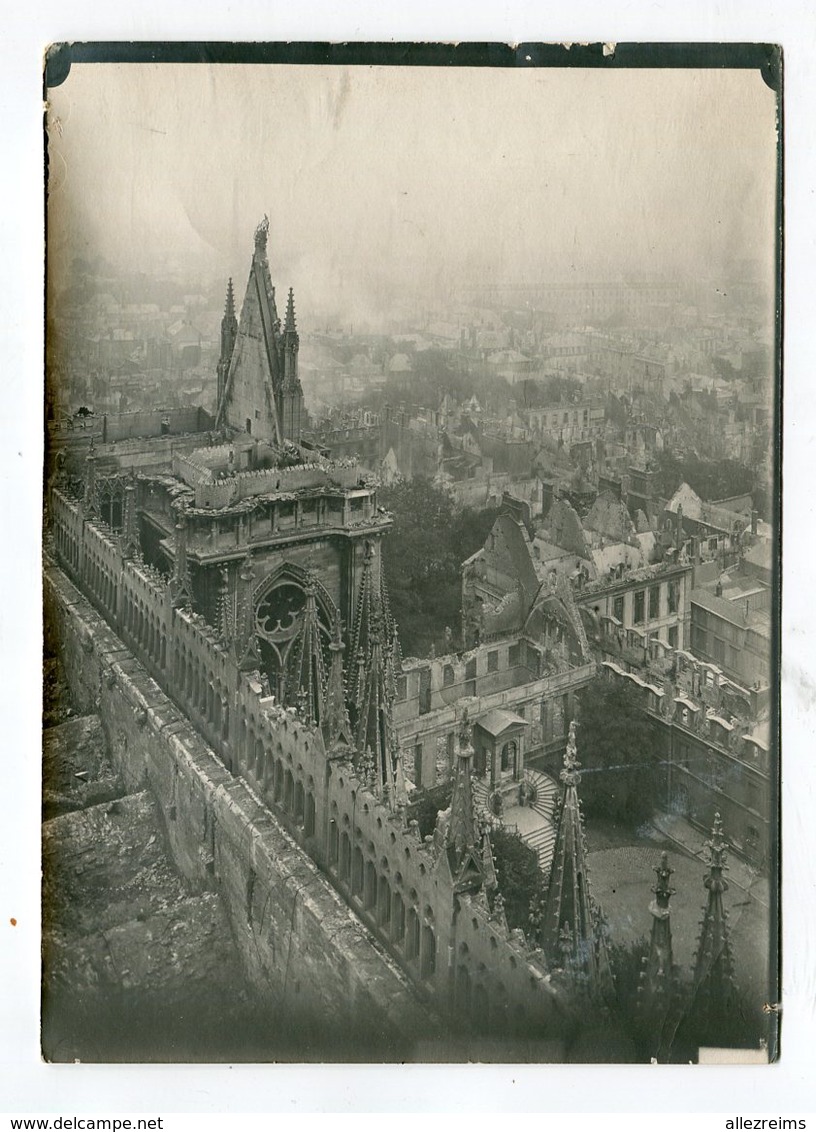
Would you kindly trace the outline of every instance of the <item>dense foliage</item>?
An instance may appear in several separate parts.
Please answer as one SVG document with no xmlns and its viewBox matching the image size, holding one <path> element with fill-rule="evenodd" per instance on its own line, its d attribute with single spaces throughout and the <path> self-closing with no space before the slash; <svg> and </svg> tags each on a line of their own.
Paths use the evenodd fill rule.
<svg viewBox="0 0 816 1132">
<path fill-rule="evenodd" d="M 411 798 L 408 815 L 408 821 L 416 820 L 419 825 L 420 834 L 424 838 L 433 834 L 436 826 L 438 812 L 444 811 L 450 806 L 452 794 L 451 784 L 446 783 L 435 787 L 425 788 L 415 791 Z"/>
<path fill-rule="evenodd" d="M 521 928 L 527 935 L 530 931 L 531 908 L 543 906 L 546 895 L 545 878 L 538 866 L 537 853 L 524 843 L 517 832 L 497 826 L 489 833 L 497 873 L 498 887 L 504 901 L 505 914 L 510 928 Z M 416 791 L 412 796 L 407 817 L 418 822 L 421 836 L 425 838 L 434 832 L 438 813 L 447 809 L 451 805 L 452 787 L 448 784 Z"/>
<path fill-rule="evenodd" d="M 578 400 L 582 395 L 581 385 L 576 379 L 562 375 L 553 375 L 543 379 L 528 379 L 518 382 L 514 388 L 514 399 L 518 407 L 534 409 Z"/>
<path fill-rule="evenodd" d="M 461 647 L 461 566 L 463 561 L 482 546 L 497 514 L 496 510 L 475 511 L 469 508 L 457 510 L 449 496 L 426 479 L 417 478 L 380 491 L 380 502 L 394 514 L 394 526 L 383 544 L 383 558 L 393 613 L 398 625 L 404 655 L 427 656 L 432 647 L 438 655 Z"/>
<path fill-rule="evenodd" d="M 598 678 L 583 691 L 580 698 L 578 749 L 582 769 L 581 798 L 586 815 L 611 818 L 618 824 L 636 828 L 650 817 L 659 800 L 659 777 L 656 773 L 660 754 L 660 738 L 656 724 L 645 715 L 631 691 L 623 685 Z"/>
<path fill-rule="evenodd" d="M 529 933 L 531 907 L 543 903 L 546 895 L 544 876 L 538 866 L 538 861 L 536 852 L 525 844 L 518 833 L 502 828 L 496 828 L 489 833 L 497 874 L 499 892 L 503 896 L 505 913 L 509 927 L 522 929 L 525 933 Z"/>
<path fill-rule="evenodd" d="M 658 475 L 657 490 L 659 495 L 669 499 L 682 482 L 686 482 L 703 500 L 714 501 L 752 492 L 754 485 L 754 472 L 740 463 L 726 459 L 714 461 L 706 460 L 693 456 L 680 457 L 668 451 L 658 454 Z"/>
</svg>

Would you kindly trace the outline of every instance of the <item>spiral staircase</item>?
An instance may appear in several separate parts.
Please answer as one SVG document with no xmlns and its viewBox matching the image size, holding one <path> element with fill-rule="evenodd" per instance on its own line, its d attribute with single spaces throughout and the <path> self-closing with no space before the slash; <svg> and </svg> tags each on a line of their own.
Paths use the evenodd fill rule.
<svg viewBox="0 0 816 1132">
<path fill-rule="evenodd" d="M 522 840 L 537 853 L 539 867 L 545 872 L 549 867 L 555 846 L 556 830 L 553 815 L 559 792 L 557 783 L 545 773 L 528 767 L 524 773 L 524 781 L 530 789 L 531 796 L 525 807 L 534 811 L 541 819 L 532 830 L 519 829 Z M 509 827 L 517 824 L 513 811 L 518 817 L 518 799 L 519 785 L 517 781 L 505 785 L 501 790 L 504 801 L 502 819 Z M 472 786 L 474 804 L 477 809 L 483 808 L 490 813 L 488 777 L 474 776 Z"/>
</svg>

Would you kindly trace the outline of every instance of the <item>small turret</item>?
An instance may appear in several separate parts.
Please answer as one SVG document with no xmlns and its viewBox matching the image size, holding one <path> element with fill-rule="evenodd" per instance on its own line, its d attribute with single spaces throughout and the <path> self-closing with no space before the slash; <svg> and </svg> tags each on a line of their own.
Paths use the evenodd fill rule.
<svg viewBox="0 0 816 1132">
<path fill-rule="evenodd" d="M 331 657 L 324 709 L 321 724 L 326 751 L 330 751 L 340 746 L 351 747 L 352 743 L 351 739 L 352 733 L 346 706 L 342 655 L 344 650 L 339 612 L 335 612 L 332 641 L 329 646 Z"/>
<path fill-rule="evenodd" d="M 306 602 L 301 630 L 295 646 L 293 663 L 287 675 L 285 699 L 293 704 L 298 697 L 302 697 L 302 708 L 308 722 L 319 726 L 323 723 L 326 677 L 316 600 L 316 588 L 313 577 L 309 575 L 306 585 Z"/>
<path fill-rule="evenodd" d="M 611 973 L 605 945 L 600 928 L 599 911 L 591 897 L 584 830 L 577 789 L 581 779 L 577 754 L 575 722 L 571 722 L 561 777 L 566 789 L 559 817 L 547 896 L 541 926 L 541 943 L 553 962 L 562 964 L 578 977 L 585 980 L 591 994 L 602 993 L 611 988 Z"/>
<path fill-rule="evenodd" d="M 376 610 L 370 628 L 370 639 L 367 657 L 360 656 L 358 663 L 358 713 L 355 729 L 355 746 L 358 752 L 371 752 L 374 759 L 374 776 L 377 792 L 382 795 L 387 793 L 390 805 L 394 806 L 394 778 L 398 749 L 397 737 L 393 719 L 393 682 L 390 677 L 390 653 L 383 649 L 381 616 Z"/>
<path fill-rule="evenodd" d="M 391 613 L 382 567 L 382 560 L 376 561 L 374 547 L 368 542 L 365 548 L 361 576 L 358 588 L 357 606 L 354 618 L 347 667 L 349 686 L 349 700 L 354 701 L 354 679 L 361 659 L 366 660 L 370 647 L 371 627 L 375 614 L 380 618 L 381 639 L 393 677 L 402 667 L 396 624 Z"/>
<path fill-rule="evenodd" d="M 656 882 L 652 889 L 655 898 L 649 905 L 652 922 L 649 952 L 644 956 L 638 991 L 638 1011 L 643 1022 L 650 1055 L 662 1062 L 668 1060 L 675 1030 L 679 1020 L 679 985 L 677 969 L 674 963 L 670 922 L 669 901 L 675 891 L 669 883 L 673 871 L 668 861 L 668 855 L 664 850 L 659 865 L 655 866 Z"/>
<path fill-rule="evenodd" d="M 122 554 L 124 558 L 132 558 L 139 555 L 141 548 L 139 536 L 136 495 L 137 491 L 133 476 L 124 487 L 123 522 L 123 528 L 120 539 Z"/>
<path fill-rule="evenodd" d="M 254 573 L 251 553 L 248 553 L 243 562 L 239 577 L 238 597 L 236 611 L 235 653 L 241 671 L 246 673 L 260 670 L 261 660 L 257 645 L 255 625 L 255 614 L 253 596 Z"/>
<path fill-rule="evenodd" d="M 225 645 L 230 646 L 234 638 L 235 623 L 234 605 L 229 583 L 229 567 L 225 565 L 221 568 L 220 575 L 221 579 L 217 611 L 217 626 L 220 638 Z"/>
<path fill-rule="evenodd" d="M 92 444 L 85 461 L 85 469 L 83 499 L 83 507 L 86 517 L 93 517 L 97 511 L 96 459 L 95 449 Z"/>
<path fill-rule="evenodd" d="M 174 608 L 191 608 L 192 599 L 187 552 L 187 517 L 184 507 L 177 505 L 175 509 L 176 513 L 174 547 L 174 567 L 170 585 L 171 600 Z"/>
<path fill-rule="evenodd" d="M 293 288 L 289 287 L 285 319 L 284 332 L 285 335 L 297 335 L 294 303 Z"/>
<path fill-rule="evenodd" d="M 230 365 L 238 333 L 238 324 L 235 312 L 233 282 L 230 276 L 228 283 L 225 304 L 225 309 L 221 324 L 221 350 L 217 370 L 217 413 L 221 410 Z"/>
<path fill-rule="evenodd" d="M 709 894 L 703 917 L 694 966 L 691 1008 L 689 1012 L 694 1034 L 701 1041 L 720 1045 L 734 1012 L 736 992 L 734 981 L 734 967 L 723 895 L 729 886 L 724 876 L 727 845 L 719 812 L 714 817 L 712 836 L 706 844 L 710 855 L 710 866 L 703 882 Z"/>
<path fill-rule="evenodd" d="M 474 752 L 471 739 L 471 728 L 466 709 L 461 720 L 451 802 L 450 818 L 448 823 L 445 843 L 455 891 L 460 892 L 481 888 L 484 878 L 482 851 L 479 841 L 474 811 L 471 777 Z"/>
<path fill-rule="evenodd" d="M 302 429 L 302 411 L 303 393 L 298 374 L 299 337 L 296 326 L 293 289 L 289 288 L 287 305 L 281 345 L 283 376 L 280 395 L 282 430 L 284 438 L 298 442 L 300 438 Z"/>
</svg>

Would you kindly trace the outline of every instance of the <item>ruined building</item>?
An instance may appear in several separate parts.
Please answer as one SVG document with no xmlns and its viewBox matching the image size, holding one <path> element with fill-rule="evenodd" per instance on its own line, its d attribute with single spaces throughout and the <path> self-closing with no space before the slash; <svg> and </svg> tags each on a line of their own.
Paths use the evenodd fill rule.
<svg viewBox="0 0 816 1132">
<path fill-rule="evenodd" d="M 765 680 L 749 686 L 699 652 L 690 633 L 695 602 L 710 609 L 709 625 L 723 606 L 732 621 L 739 613 L 735 603 L 692 587 L 697 565 L 675 546 L 666 548 L 660 561 L 649 561 L 655 533 L 637 533 L 623 509 L 601 495 L 583 522 L 564 499 L 553 502 L 546 526 L 531 536 L 520 513 L 506 502 L 483 546 L 463 564 L 463 630 L 466 642 L 496 649 L 503 643 L 515 642 L 519 633 L 538 648 L 542 669 L 578 676 L 577 662 L 590 660 L 610 680 L 622 683 L 659 728 L 660 745 L 657 754 L 665 810 L 709 830 L 716 810 L 722 813 L 731 834 L 732 849 L 760 871 L 769 869 L 776 786 L 776 740 L 767 655 L 764 664 Z"/>
</svg>

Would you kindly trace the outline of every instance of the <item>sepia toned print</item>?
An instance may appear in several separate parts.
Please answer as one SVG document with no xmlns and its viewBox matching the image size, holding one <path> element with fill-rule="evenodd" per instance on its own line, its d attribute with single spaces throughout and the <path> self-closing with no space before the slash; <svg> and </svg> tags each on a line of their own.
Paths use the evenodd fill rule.
<svg viewBox="0 0 816 1132">
<path fill-rule="evenodd" d="M 48 87 L 42 1043 L 50 1061 L 315 1061 L 769 1062 L 777 1051 L 777 781 L 779 94 L 736 48 L 726 67 L 461 66 L 402 66 L 367 47 L 352 64 L 300 64 L 281 47 L 264 63 L 124 62 L 73 60 Z"/>
</svg>

